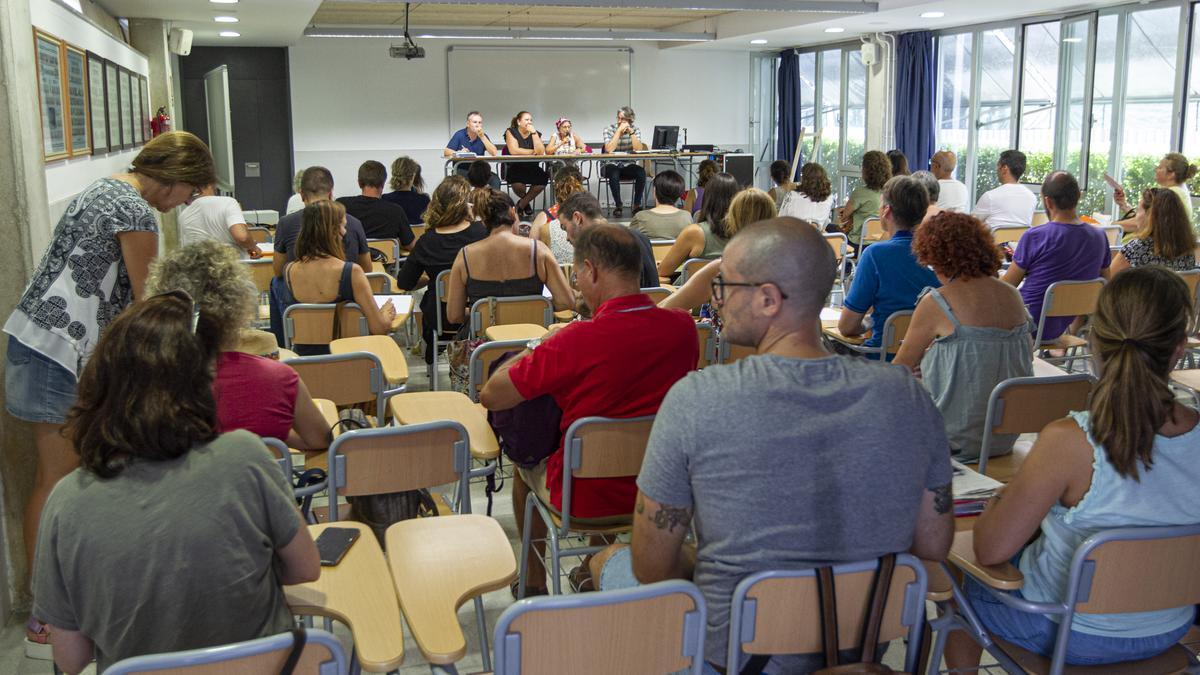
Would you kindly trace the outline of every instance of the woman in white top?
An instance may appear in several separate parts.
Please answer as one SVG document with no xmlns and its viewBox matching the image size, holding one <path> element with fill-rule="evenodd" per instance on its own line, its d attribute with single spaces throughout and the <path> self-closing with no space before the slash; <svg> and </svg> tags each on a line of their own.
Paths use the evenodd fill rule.
<svg viewBox="0 0 1200 675">
<path fill-rule="evenodd" d="M 547 153 L 560 155 L 564 154 L 571 155 L 589 152 L 588 146 L 582 140 L 578 134 L 574 133 L 571 120 L 566 118 L 559 118 L 556 122 L 557 133 L 552 136 L 547 147 Z"/>
<path fill-rule="evenodd" d="M 799 182 L 795 184 L 795 189 L 786 194 L 779 209 L 779 215 L 793 217 L 816 224 L 822 232 L 830 221 L 833 204 L 831 184 L 825 169 L 821 165 L 809 162 L 802 167 Z"/>
<path fill-rule="evenodd" d="M 1187 159 L 1183 154 L 1173 152 L 1165 155 L 1155 169 L 1155 182 L 1160 186 L 1174 192 L 1181 200 L 1187 212 L 1189 221 L 1193 220 L 1193 211 L 1190 192 L 1186 183 L 1197 174 L 1197 166 L 1189 164 Z M 1120 207 L 1122 212 L 1130 210 L 1124 189 L 1116 188 L 1114 192 L 1114 201 Z"/>
</svg>

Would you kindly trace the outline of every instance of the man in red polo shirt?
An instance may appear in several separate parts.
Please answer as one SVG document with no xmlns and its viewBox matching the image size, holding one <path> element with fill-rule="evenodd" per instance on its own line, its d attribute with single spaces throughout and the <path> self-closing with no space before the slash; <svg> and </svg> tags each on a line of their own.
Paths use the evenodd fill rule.
<svg viewBox="0 0 1200 675">
<path fill-rule="evenodd" d="M 693 319 L 681 310 L 659 309 L 639 288 L 642 254 L 634 235 L 625 227 L 595 224 L 578 235 L 574 244 L 577 284 L 589 307 L 597 308 L 590 320 L 556 325 L 553 331 L 495 372 L 481 392 L 481 403 L 490 410 L 502 410 L 549 393 L 563 411 L 560 428 L 563 433 L 576 420 L 591 416 L 626 418 L 655 414 L 670 387 L 696 366 L 699 348 Z M 575 479 L 571 505 L 572 519 L 595 525 L 630 521 L 637 490 L 635 475 L 625 478 Z M 534 540 L 546 537 L 541 519 L 523 523 L 526 498 L 531 490 L 554 509 L 561 509 L 563 452 L 561 447 L 537 468 L 519 470 L 522 480 L 514 481 L 514 506 L 519 528 L 532 527 Z M 533 563 L 527 571 L 527 595 L 545 594 L 544 567 Z"/>
</svg>

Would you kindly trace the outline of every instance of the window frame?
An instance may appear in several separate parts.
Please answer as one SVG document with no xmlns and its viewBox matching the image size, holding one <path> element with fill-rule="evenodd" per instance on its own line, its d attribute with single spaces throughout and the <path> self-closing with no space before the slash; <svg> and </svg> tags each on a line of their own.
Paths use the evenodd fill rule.
<svg viewBox="0 0 1200 675">
<path fill-rule="evenodd" d="M 862 41 L 856 40 L 799 47 L 795 49 L 798 54 L 814 53 L 814 85 L 813 89 L 814 127 L 809 135 L 819 134 L 820 147 L 815 143 L 803 161 L 820 161 L 822 153 L 820 149 L 830 142 L 829 129 L 824 128 L 824 78 L 822 74 L 826 53 L 836 51 L 839 55 L 839 80 L 840 84 L 835 162 L 836 166 L 826 167 L 839 199 L 844 202 L 847 197 L 847 182 L 852 178 L 861 177 L 861 166 L 849 164 L 847 156 L 848 147 L 847 140 L 849 95 L 849 65 L 851 52 L 861 53 Z M 864 152 L 869 131 L 868 120 L 872 102 L 870 82 L 871 78 L 871 67 L 864 64 Z M 801 98 L 802 108 L 805 101 Z"/>
</svg>

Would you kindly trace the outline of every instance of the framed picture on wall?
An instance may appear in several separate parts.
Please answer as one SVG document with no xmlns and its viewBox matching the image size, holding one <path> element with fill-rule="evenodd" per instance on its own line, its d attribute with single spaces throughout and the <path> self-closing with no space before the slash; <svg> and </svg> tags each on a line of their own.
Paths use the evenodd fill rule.
<svg viewBox="0 0 1200 675">
<path fill-rule="evenodd" d="M 136 140 L 133 133 L 134 97 L 132 86 L 132 75 L 128 70 L 120 69 L 120 86 L 121 122 L 122 131 L 123 147 L 130 148 L 136 146 Z"/>
<path fill-rule="evenodd" d="M 109 147 L 111 151 L 120 150 L 123 146 L 120 118 L 119 75 L 118 66 L 110 61 L 105 60 L 105 82 Z"/>
<path fill-rule="evenodd" d="M 141 137 L 144 143 L 150 139 L 150 103 L 148 95 L 148 79 L 144 76 L 140 76 L 141 107 L 139 109 L 141 113 Z"/>
<path fill-rule="evenodd" d="M 105 60 L 93 53 L 89 52 L 87 54 L 89 112 L 90 110 L 91 150 L 93 154 L 109 152 L 106 96 L 105 79 Z"/>
<path fill-rule="evenodd" d="M 75 156 L 91 154 L 90 110 L 88 104 L 87 65 L 86 52 L 72 45 L 64 43 L 69 136 L 70 155 Z"/>
<path fill-rule="evenodd" d="M 70 156 L 63 77 L 63 45 L 59 39 L 35 28 L 34 32 L 38 79 L 40 110 L 42 126 L 43 154 L 46 162 Z"/>
</svg>

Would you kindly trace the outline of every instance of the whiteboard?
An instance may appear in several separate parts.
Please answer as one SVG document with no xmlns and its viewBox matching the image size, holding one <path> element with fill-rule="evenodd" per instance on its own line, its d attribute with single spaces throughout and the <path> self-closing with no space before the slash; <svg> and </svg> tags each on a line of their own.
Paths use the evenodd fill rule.
<svg viewBox="0 0 1200 675">
<path fill-rule="evenodd" d="M 214 158 L 218 190 L 225 194 L 232 194 L 234 190 L 234 175 L 227 66 L 222 65 L 206 73 L 204 78 L 209 146 Z"/>
<path fill-rule="evenodd" d="M 533 115 L 535 127 L 546 140 L 554 130 L 554 121 L 560 117 L 572 119 L 574 131 L 586 142 L 600 141 L 605 128 L 615 122 L 617 107 L 632 105 L 632 49 L 625 47 L 593 48 L 556 47 L 494 47 L 450 46 L 447 55 L 449 129 L 452 133 L 464 127 L 467 112 L 478 109 L 484 117 L 484 130 L 497 146 L 503 142 L 503 132 L 517 113 L 525 109 Z"/>
</svg>

